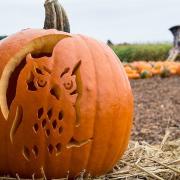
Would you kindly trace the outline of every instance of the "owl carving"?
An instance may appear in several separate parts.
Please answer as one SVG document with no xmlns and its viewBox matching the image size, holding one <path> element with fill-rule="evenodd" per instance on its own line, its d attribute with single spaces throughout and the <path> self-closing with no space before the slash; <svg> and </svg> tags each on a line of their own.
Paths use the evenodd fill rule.
<svg viewBox="0 0 180 180">
<path fill-rule="evenodd" d="M 18 150 L 22 160 L 29 162 L 39 159 L 39 162 L 43 161 L 44 149 L 46 150 L 45 154 L 48 154 L 48 158 L 57 160 L 64 156 L 72 147 L 80 147 L 88 143 L 89 140 L 81 142 L 74 138 L 73 136 L 75 128 L 80 124 L 77 120 L 75 106 L 78 96 L 77 75 L 82 61 L 76 63 L 73 68 L 67 67 L 60 67 L 57 71 L 52 71 L 53 67 L 53 59 L 47 56 L 39 57 L 34 57 L 30 54 L 28 54 L 25 59 L 26 63 L 19 75 L 17 83 L 16 94 L 11 106 L 8 119 L 11 124 L 9 131 L 10 131 L 10 141 L 12 146 L 16 146 Z M 25 130 L 24 138 L 20 137 Z M 47 97 L 42 97 L 44 93 Z"/>
</svg>

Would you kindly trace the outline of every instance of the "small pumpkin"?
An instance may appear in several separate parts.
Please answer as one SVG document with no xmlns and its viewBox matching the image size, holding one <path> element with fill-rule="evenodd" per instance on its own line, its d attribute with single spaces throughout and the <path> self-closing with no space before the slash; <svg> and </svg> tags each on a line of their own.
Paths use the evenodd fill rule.
<svg viewBox="0 0 180 180">
<path fill-rule="evenodd" d="M 31 178 L 33 174 L 37 178 L 41 177 L 42 167 L 48 179 L 66 177 L 69 171 L 69 177 L 75 177 L 84 169 L 93 176 L 103 174 L 112 169 L 112 168 L 122 155 L 127 147 L 132 123 L 133 103 L 133 99 L 129 81 L 122 65 L 117 57 L 108 46 L 93 39 L 80 35 L 75 35 L 55 30 L 39 30 L 27 29 L 11 36 L 0 42 L 0 74 L 1 78 L 0 83 L 0 140 L 1 144 L 0 153 L 0 174 L 11 174 L 14 178 L 17 172 L 21 178 Z"/>
<path fill-rule="evenodd" d="M 140 62 L 134 62 L 133 61 L 132 66 L 136 68 L 138 72 L 141 72 L 145 70 L 150 71 L 152 69 L 152 65 L 150 63 L 142 61 L 138 61 Z"/>
<path fill-rule="evenodd" d="M 130 73 L 132 73 L 133 69 L 129 66 L 124 66 L 124 68 L 127 74 Z"/>
<path fill-rule="evenodd" d="M 170 70 L 166 67 L 164 67 L 166 66 L 162 67 L 160 75 L 163 79 L 164 78 L 169 77 L 171 74 Z"/>
<path fill-rule="evenodd" d="M 132 74 L 128 74 L 128 78 L 131 79 L 139 79 L 140 77 L 139 73 L 130 73 Z"/>
<path fill-rule="evenodd" d="M 151 72 L 153 76 L 154 75 L 159 75 L 161 71 L 158 69 L 152 68 Z"/>
<path fill-rule="evenodd" d="M 152 73 L 151 72 L 147 70 L 143 70 L 140 74 L 140 77 L 143 78 L 148 78 L 152 77 Z"/>
</svg>

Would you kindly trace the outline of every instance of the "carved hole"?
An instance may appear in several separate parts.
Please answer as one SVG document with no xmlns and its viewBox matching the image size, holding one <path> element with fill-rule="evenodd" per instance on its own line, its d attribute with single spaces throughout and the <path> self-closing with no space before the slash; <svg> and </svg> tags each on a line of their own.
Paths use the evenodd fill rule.
<svg viewBox="0 0 180 180">
<path fill-rule="evenodd" d="M 72 75 L 76 75 L 77 72 L 81 64 L 81 59 L 75 66 L 72 72 Z"/>
<path fill-rule="evenodd" d="M 32 150 L 32 151 L 37 158 L 39 151 L 37 146 L 35 144 Z"/>
<path fill-rule="evenodd" d="M 27 83 L 28 85 L 28 90 L 32 91 L 36 91 L 37 89 L 35 86 L 33 81 L 31 81 Z"/>
<path fill-rule="evenodd" d="M 25 158 L 25 159 L 29 160 L 30 158 L 30 153 L 29 149 L 25 146 L 24 145 L 23 151 L 23 155 Z"/>
<path fill-rule="evenodd" d="M 37 80 L 39 81 L 37 82 L 39 87 L 45 87 L 47 83 L 48 82 L 43 79 L 39 79 L 41 80 Z"/>
<path fill-rule="evenodd" d="M 6 93 L 7 103 L 8 109 L 10 109 L 11 104 L 14 98 L 15 98 L 16 92 L 17 83 L 19 75 L 21 71 L 24 67 L 26 63 L 26 59 L 23 59 L 20 63 L 11 74 L 11 76 L 10 76 L 8 85 Z"/>
<path fill-rule="evenodd" d="M 50 57 L 52 56 L 52 53 L 37 53 L 35 54 L 31 54 L 32 58 L 37 58 Z"/>
<path fill-rule="evenodd" d="M 44 111 L 43 108 L 40 108 L 38 111 L 38 118 L 40 119 L 42 116 Z"/>
<path fill-rule="evenodd" d="M 43 76 L 43 73 L 41 69 L 37 68 L 36 67 L 36 71 L 38 74 L 42 74 Z"/>
<path fill-rule="evenodd" d="M 37 132 L 39 128 L 38 124 L 37 123 L 33 125 L 35 126 L 33 128 L 36 133 L 37 133 Z"/>
<path fill-rule="evenodd" d="M 62 146 L 59 142 L 56 146 L 57 156 L 61 151 Z"/>
<path fill-rule="evenodd" d="M 59 112 L 58 119 L 61 120 L 63 119 L 63 112 L 61 112 L 63 111 Z"/>
<path fill-rule="evenodd" d="M 73 93 L 77 93 L 77 95 L 78 95 L 75 103 L 76 115 L 76 121 L 75 125 L 76 127 L 80 126 L 80 103 L 81 105 L 80 101 L 82 94 L 82 88 L 83 90 L 82 85 L 83 87 L 82 82 L 80 71 L 80 67 L 82 62 L 80 59 L 75 66 L 72 72 L 72 75 L 75 75 L 76 77 L 77 92 L 75 92 L 75 91 L 70 94 L 72 95 L 76 95 Z"/>
<path fill-rule="evenodd" d="M 51 119 L 52 115 L 52 108 L 48 110 L 47 114 L 49 119 Z"/>
<path fill-rule="evenodd" d="M 22 122 L 23 115 L 23 111 L 22 106 L 17 106 L 15 118 L 13 122 L 13 123 L 10 133 L 10 137 L 12 143 L 13 141 L 13 139 L 18 129 Z"/>
<path fill-rule="evenodd" d="M 70 68 L 65 68 L 63 72 L 61 73 L 60 77 L 62 77 L 67 73 L 69 72 Z"/>
<path fill-rule="evenodd" d="M 54 86 L 50 91 L 51 95 L 54 96 L 58 101 L 60 97 L 60 91 L 58 86 Z"/>
<path fill-rule="evenodd" d="M 53 146 L 51 144 L 48 146 L 48 150 L 51 155 L 53 152 Z"/>
<path fill-rule="evenodd" d="M 74 90 L 74 91 L 70 93 L 70 95 L 74 95 L 78 93 L 77 90 Z"/>
<path fill-rule="evenodd" d="M 59 133 L 60 135 L 63 131 L 63 129 L 62 125 L 59 129 Z"/>
<path fill-rule="evenodd" d="M 69 142 L 66 147 L 69 148 L 76 147 L 80 147 L 92 141 L 93 139 L 94 138 L 90 138 L 86 140 L 80 142 L 75 139 L 74 140 L 73 136 Z"/>
<path fill-rule="evenodd" d="M 46 129 L 46 134 L 49 138 L 50 134 L 50 130 L 48 129 Z"/>
<path fill-rule="evenodd" d="M 28 89 L 30 91 L 35 91 L 38 89 L 35 87 L 34 80 L 34 76 L 32 72 L 31 73 L 30 77 L 27 81 Z"/>
<path fill-rule="evenodd" d="M 77 144 L 77 141 L 72 137 L 70 141 L 69 140 L 69 144 Z"/>
<path fill-rule="evenodd" d="M 47 123 L 46 119 L 45 118 L 42 122 L 42 127 L 44 128 L 45 127 Z"/>
<path fill-rule="evenodd" d="M 57 121 L 55 119 L 52 124 L 54 129 L 58 128 L 57 127 Z"/>
</svg>

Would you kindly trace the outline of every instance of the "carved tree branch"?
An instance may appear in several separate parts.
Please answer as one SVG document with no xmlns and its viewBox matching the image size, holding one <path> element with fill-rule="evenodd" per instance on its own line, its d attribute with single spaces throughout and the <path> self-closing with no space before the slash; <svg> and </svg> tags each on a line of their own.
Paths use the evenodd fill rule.
<svg viewBox="0 0 180 180">
<path fill-rule="evenodd" d="M 58 1 L 59 0 L 46 0 L 44 5 L 45 9 L 45 16 L 44 29 L 55 29 L 66 32 L 70 32 L 70 26 L 68 18 L 66 13 L 64 9 Z"/>
</svg>

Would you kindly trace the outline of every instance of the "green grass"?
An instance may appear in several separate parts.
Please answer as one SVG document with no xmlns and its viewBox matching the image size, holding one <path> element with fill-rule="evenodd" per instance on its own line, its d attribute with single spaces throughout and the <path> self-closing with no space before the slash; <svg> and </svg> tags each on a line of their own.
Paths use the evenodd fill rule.
<svg viewBox="0 0 180 180">
<path fill-rule="evenodd" d="M 129 44 L 115 45 L 111 46 L 111 47 L 119 58 L 121 58 L 119 59 L 124 62 L 141 61 L 139 60 L 147 61 L 151 61 L 166 60 L 168 56 L 169 50 L 171 49 L 172 45 L 169 43 L 154 43 L 149 44 L 147 43 L 145 44 Z M 6 36 L 0 36 L 0 40 L 6 38 Z"/>
<path fill-rule="evenodd" d="M 166 60 L 168 56 L 169 50 L 171 49 L 172 45 L 169 43 L 158 43 L 154 44 L 134 44 L 120 45 L 116 45 L 112 46 L 112 48 L 117 55 L 121 60 L 121 61 L 126 62 L 138 61 L 142 60 L 147 61 L 151 61 Z"/>
</svg>

